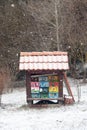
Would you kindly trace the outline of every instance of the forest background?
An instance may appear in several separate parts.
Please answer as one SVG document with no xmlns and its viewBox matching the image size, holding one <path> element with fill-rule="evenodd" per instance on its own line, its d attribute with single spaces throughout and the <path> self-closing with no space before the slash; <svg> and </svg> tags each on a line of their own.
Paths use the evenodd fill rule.
<svg viewBox="0 0 87 130">
<path fill-rule="evenodd" d="M 85 52 L 86 54 L 87 48 L 86 50 L 87 44 L 87 0 L 0 0 L 0 80 L 7 84 L 11 81 L 16 79 L 16 76 L 19 71 L 18 67 L 19 63 L 20 52 L 25 51 L 23 52 L 42 51 L 67 51 L 69 55 L 69 63 L 71 68 L 70 68 L 72 71 L 72 63 L 75 71 L 76 62 L 78 59 L 83 63 L 87 62 L 86 61 Z M 2 78 L 2 74 L 3 76 L 5 78 Z"/>
</svg>

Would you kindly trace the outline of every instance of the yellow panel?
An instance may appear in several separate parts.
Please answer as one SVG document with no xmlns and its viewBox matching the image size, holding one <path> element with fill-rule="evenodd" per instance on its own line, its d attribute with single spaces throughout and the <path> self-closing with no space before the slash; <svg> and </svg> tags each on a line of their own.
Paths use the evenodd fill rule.
<svg viewBox="0 0 87 130">
<path fill-rule="evenodd" d="M 48 76 L 48 79 L 51 81 L 58 81 L 58 76 Z"/>
<path fill-rule="evenodd" d="M 53 86 L 55 87 L 51 86 L 49 88 L 49 92 L 59 92 L 59 90 L 58 86 Z"/>
</svg>

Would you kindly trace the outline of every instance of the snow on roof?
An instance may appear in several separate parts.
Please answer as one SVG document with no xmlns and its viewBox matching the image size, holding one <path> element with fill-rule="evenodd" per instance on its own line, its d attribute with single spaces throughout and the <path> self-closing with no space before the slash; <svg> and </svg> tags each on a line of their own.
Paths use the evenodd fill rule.
<svg viewBox="0 0 87 130">
<path fill-rule="evenodd" d="M 68 60 L 68 56 L 67 52 L 61 52 L 57 51 L 51 52 L 47 52 L 43 51 L 45 52 L 21 52 L 20 54 L 19 69 L 20 70 L 65 70 L 69 69 Z"/>
</svg>

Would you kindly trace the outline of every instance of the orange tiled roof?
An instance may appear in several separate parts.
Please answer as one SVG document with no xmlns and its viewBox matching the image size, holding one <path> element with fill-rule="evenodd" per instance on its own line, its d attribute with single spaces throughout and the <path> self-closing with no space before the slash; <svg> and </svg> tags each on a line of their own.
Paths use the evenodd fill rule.
<svg viewBox="0 0 87 130">
<path fill-rule="evenodd" d="M 19 69 L 22 70 L 65 70 L 69 69 L 68 62 L 68 57 L 67 52 L 58 52 L 60 51 L 49 52 L 43 51 L 45 52 L 21 52 L 20 54 Z"/>
<path fill-rule="evenodd" d="M 58 52 L 60 51 L 48 52 L 45 51 L 41 52 L 21 52 L 20 55 L 23 56 L 33 56 L 46 55 L 62 55 L 60 54 L 64 55 L 67 55 L 67 52 Z"/>
</svg>

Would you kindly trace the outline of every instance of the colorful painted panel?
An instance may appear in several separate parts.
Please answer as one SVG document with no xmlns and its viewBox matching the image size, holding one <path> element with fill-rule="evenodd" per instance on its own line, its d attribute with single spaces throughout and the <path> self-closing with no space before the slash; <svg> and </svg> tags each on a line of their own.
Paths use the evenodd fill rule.
<svg viewBox="0 0 87 130">
<path fill-rule="evenodd" d="M 38 82 L 38 77 L 31 77 L 31 81 L 34 82 Z"/>
<path fill-rule="evenodd" d="M 31 93 L 39 93 L 39 82 L 31 82 Z"/>
<path fill-rule="evenodd" d="M 57 86 L 58 88 L 59 84 L 58 82 L 51 82 L 50 81 L 49 86 Z"/>
<path fill-rule="evenodd" d="M 48 76 L 48 80 L 52 82 L 57 81 L 58 83 L 58 76 Z"/>
<path fill-rule="evenodd" d="M 31 96 L 33 98 L 40 98 L 40 93 L 32 93 Z"/>
<path fill-rule="evenodd" d="M 53 93 L 57 92 L 55 93 L 59 92 L 59 88 L 54 86 L 55 87 L 49 87 L 49 92 Z"/>
<path fill-rule="evenodd" d="M 43 88 L 40 88 L 40 92 L 44 93 L 48 93 L 49 92 L 49 88 L 47 87 Z"/>
<path fill-rule="evenodd" d="M 40 82 L 40 87 L 49 87 L 49 82 L 42 82 L 44 81 Z"/>
<path fill-rule="evenodd" d="M 31 82 L 31 87 L 39 87 L 39 82 Z"/>
<path fill-rule="evenodd" d="M 43 98 L 49 98 L 49 94 L 47 93 L 40 93 L 40 97 Z"/>
<path fill-rule="evenodd" d="M 58 98 L 58 93 L 49 93 L 49 98 Z"/>
<path fill-rule="evenodd" d="M 39 93 L 40 91 L 39 92 L 39 87 L 31 87 L 31 93 Z"/>
<path fill-rule="evenodd" d="M 40 78 L 39 76 L 39 81 L 48 81 L 48 77 L 46 76 L 41 76 Z"/>
</svg>

